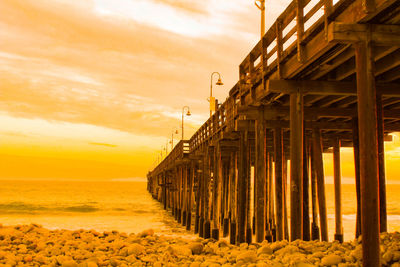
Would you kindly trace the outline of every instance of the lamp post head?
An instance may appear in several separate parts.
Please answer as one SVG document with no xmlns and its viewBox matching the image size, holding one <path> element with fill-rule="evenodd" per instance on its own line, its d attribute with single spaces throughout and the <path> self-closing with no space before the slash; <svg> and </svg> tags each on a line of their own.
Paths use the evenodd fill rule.
<svg viewBox="0 0 400 267">
<path fill-rule="evenodd" d="M 216 85 L 223 85 L 223 83 L 220 77 L 216 83 Z"/>
<path fill-rule="evenodd" d="M 189 109 L 186 115 L 187 116 L 191 116 L 190 110 Z"/>
</svg>

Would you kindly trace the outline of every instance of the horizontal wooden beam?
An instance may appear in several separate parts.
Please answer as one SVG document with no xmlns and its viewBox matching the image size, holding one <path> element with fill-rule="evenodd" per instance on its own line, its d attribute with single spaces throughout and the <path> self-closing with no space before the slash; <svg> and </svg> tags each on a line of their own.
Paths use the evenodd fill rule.
<svg viewBox="0 0 400 267">
<path fill-rule="evenodd" d="M 267 92 L 274 93 L 282 93 L 289 94 L 297 92 L 299 89 L 303 94 L 322 95 L 350 95 L 357 96 L 357 86 L 355 82 L 329 81 L 307 81 L 285 80 L 268 80 L 266 84 L 266 88 Z M 378 93 L 387 96 L 396 97 L 396 96 L 400 97 L 400 84 L 388 83 L 377 83 L 376 85 Z"/>
<path fill-rule="evenodd" d="M 400 46 L 400 25 L 389 25 L 367 24 L 351 24 L 336 22 L 332 22 L 328 27 L 328 41 L 331 42 L 348 43 L 352 43 L 366 41 L 370 38 L 370 40 L 374 45 L 389 46 Z M 367 33 L 371 33 L 369 38 Z"/>
<path fill-rule="evenodd" d="M 268 120 L 274 120 L 278 118 L 287 118 L 289 115 L 289 107 L 247 107 L 245 108 L 238 108 L 237 112 L 239 116 L 240 115 L 244 115 L 246 120 L 255 120 L 259 116 L 258 109 L 261 108 L 264 110 L 264 117 Z M 357 109 L 347 108 L 308 108 L 304 107 L 304 117 L 309 120 L 314 119 L 321 117 L 329 117 L 336 118 L 334 117 L 350 118 L 358 116 Z M 400 110 L 396 109 L 397 110 L 384 110 L 384 118 L 400 119 Z"/>
</svg>

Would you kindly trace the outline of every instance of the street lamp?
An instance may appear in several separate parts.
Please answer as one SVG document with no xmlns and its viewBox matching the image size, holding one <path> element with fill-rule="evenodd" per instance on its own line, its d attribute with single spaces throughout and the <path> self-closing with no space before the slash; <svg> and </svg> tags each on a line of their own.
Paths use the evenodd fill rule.
<svg viewBox="0 0 400 267">
<path fill-rule="evenodd" d="M 210 100 L 209 98 L 210 104 L 210 117 L 212 114 L 212 112 L 216 110 L 215 102 L 215 98 L 212 95 L 212 88 L 213 84 L 212 82 L 213 76 L 214 74 L 218 74 L 218 82 L 217 80 L 216 85 L 223 85 L 223 82 L 221 80 L 221 76 L 219 72 L 213 72 L 211 75 L 210 93 Z"/>
<path fill-rule="evenodd" d="M 189 106 L 184 106 L 182 109 L 182 130 L 181 134 L 182 132 L 182 138 L 180 139 L 184 140 L 184 114 L 185 109 L 187 109 L 187 113 L 185 115 L 187 116 L 191 116 L 190 110 Z"/>
<path fill-rule="evenodd" d="M 177 129 L 174 131 L 172 131 L 171 140 L 169 143 L 171 144 L 171 152 L 173 149 L 174 135 L 174 134 L 178 134 L 178 130 Z"/>
</svg>

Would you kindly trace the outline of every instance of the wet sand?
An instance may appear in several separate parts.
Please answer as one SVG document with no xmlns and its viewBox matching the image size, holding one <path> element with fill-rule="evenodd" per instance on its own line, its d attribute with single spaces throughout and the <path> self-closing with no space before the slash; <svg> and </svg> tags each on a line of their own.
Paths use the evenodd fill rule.
<svg viewBox="0 0 400 267">
<path fill-rule="evenodd" d="M 360 266 L 362 257 L 361 248 L 361 239 L 341 244 L 337 242 L 301 241 L 297 240 L 293 242 L 281 241 L 273 243 L 255 243 L 249 245 L 245 243 L 238 246 L 231 245 L 225 240 L 205 240 L 197 237 L 187 238 L 180 236 L 165 236 L 150 229 L 138 234 L 127 234 L 114 231 L 101 233 L 94 230 L 49 230 L 33 224 L 18 226 L 0 226 L 0 266 L 61 266 L 68 267 L 85 266 L 89 267 L 102 266 L 252 266 L 295 266 L 299 267 L 318 266 Z M 382 234 L 381 246 L 383 266 L 400 266 L 400 233 Z"/>
</svg>

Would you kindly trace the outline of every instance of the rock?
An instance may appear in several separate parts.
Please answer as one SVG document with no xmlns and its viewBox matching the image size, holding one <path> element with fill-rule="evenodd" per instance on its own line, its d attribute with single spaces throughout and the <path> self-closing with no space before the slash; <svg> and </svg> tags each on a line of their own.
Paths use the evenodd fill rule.
<svg viewBox="0 0 400 267">
<path fill-rule="evenodd" d="M 61 266 L 64 267 L 78 267 L 78 264 L 73 260 L 66 260 L 68 261 L 64 261 Z"/>
<path fill-rule="evenodd" d="M 264 246 L 260 247 L 257 251 L 257 255 L 265 254 L 269 255 L 273 254 L 273 250 L 268 246 Z"/>
<path fill-rule="evenodd" d="M 340 256 L 333 254 L 326 256 L 322 258 L 321 263 L 322 265 L 326 266 L 330 266 L 340 264 L 338 263 L 342 262 L 342 258 Z"/>
<path fill-rule="evenodd" d="M 191 250 L 193 255 L 198 255 L 202 253 L 204 247 L 202 243 L 198 242 L 194 242 L 190 244 L 189 243 L 189 247 Z"/>
<path fill-rule="evenodd" d="M 127 255 L 136 255 L 143 254 L 145 251 L 145 247 L 139 244 L 133 243 L 135 244 L 131 244 L 127 249 Z"/>
<path fill-rule="evenodd" d="M 201 263 L 199 262 L 195 262 L 197 261 L 193 262 L 190 264 L 190 267 L 200 267 Z"/>
<path fill-rule="evenodd" d="M 227 241 L 225 240 L 221 240 L 217 242 L 218 247 L 222 248 L 225 247 L 229 247 L 229 245 Z"/>
<path fill-rule="evenodd" d="M 152 229 L 148 229 L 146 230 L 145 230 L 138 234 L 139 237 L 143 237 L 152 236 L 154 235 L 154 230 Z"/>
<path fill-rule="evenodd" d="M 257 260 L 257 256 L 255 252 L 253 251 L 246 251 L 241 253 L 236 257 L 236 261 L 243 261 L 245 263 L 255 263 Z"/>
<path fill-rule="evenodd" d="M 98 266 L 95 262 L 91 261 L 87 261 L 87 263 L 86 261 L 87 267 L 98 267 Z"/>
</svg>

